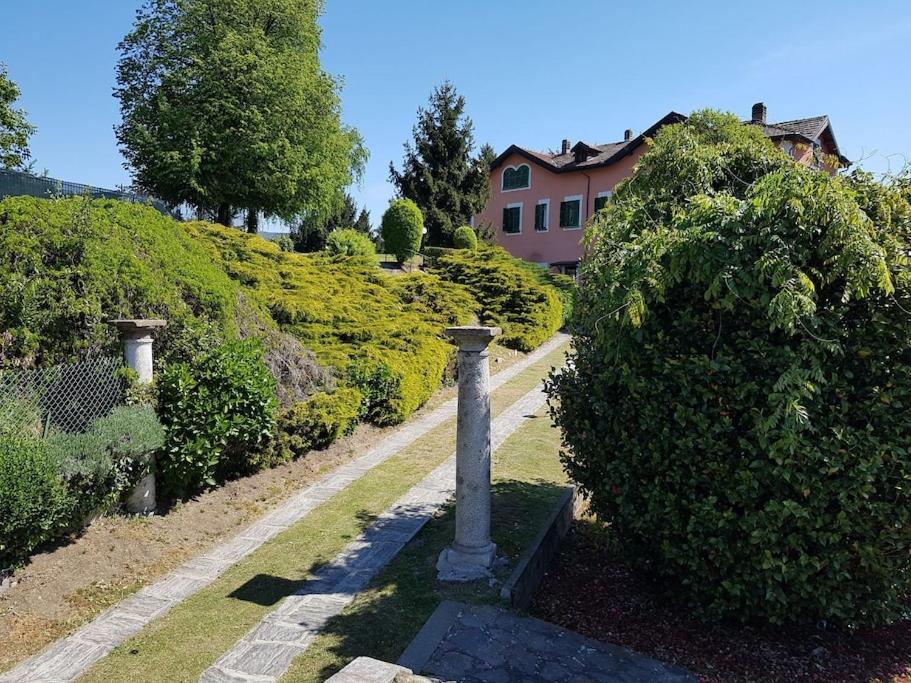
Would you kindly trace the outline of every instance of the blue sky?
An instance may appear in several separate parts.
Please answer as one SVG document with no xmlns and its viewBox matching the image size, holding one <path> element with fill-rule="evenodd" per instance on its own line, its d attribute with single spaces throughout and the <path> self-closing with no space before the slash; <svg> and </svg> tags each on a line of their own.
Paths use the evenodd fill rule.
<svg viewBox="0 0 911 683">
<path fill-rule="evenodd" d="M 387 182 L 389 161 L 399 163 L 416 115 L 435 85 L 448 77 L 466 98 L 478 142 L 490 142 L 499 152 L 513 142 L 540 149 L 555 149 L 564 137 L 598 143 L 618 140 L 626 127 L 640 131 L 672 109 L 684 113 L 703 107 L 726 109 L 746 117 L 753 102 L 765 101 L 772 121 L 828 113 L 843 152 L 873 171 L 898 170 L 911 155 L 911 7 L 906 0 L 863 3 L 838 0 L 747 3 L 715 2 L 610 2 L 606 0 L 458 0 L 329 0 L 323 20 L 323 68 L 344 78 L 344 120 L 359 129 L 371 154 L 365 178 L 352 192 L 377 223 L 393 191 Z M 38 169 L 60 178 L 106 187 L 129 182 L 112 130 L 120 115 L 112 95 L 117 42 L 129 29 L 139 0 L 0 0 L 0 13 L 5 27 L 0 56 L 23 91 L 21 103 L 39 129 L 31 145 Z"/>
</svg>

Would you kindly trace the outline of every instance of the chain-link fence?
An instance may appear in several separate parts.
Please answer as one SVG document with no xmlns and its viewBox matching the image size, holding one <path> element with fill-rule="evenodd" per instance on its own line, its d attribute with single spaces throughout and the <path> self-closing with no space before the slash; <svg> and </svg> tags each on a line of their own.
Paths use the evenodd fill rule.
<svg viewBox="0 0 911 683">
<path fill-rule="evenodd" d="M 0 433 L 40 436 L 56 432 L 82 432 L 95 420 L 108 414 L 125 400 L 125 382 L 119 370 L 123 367 L 122 357 L 95 357 L 71 364 L 38 369 L 0 369 Z"/>
<path fill-rule="evenodd" d="M 44 177 L 16 171 L 6 170 L 0 170 L 0 199 L 6 196 L 33 196 L 43 198 L 58 196 L 87 196 L 94 199 L 103 198 L 114 199 L 136 203 L 149 203 L 163 214 L 168 215 L 168 210 L 163 202 L 132 192 L 92 187 L 84 184 Z"/>
</svg>

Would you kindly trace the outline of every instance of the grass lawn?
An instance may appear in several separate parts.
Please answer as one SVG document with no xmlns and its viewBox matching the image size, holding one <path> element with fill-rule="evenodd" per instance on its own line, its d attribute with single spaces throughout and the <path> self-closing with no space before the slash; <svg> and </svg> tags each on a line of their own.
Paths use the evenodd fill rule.
<svg viewBox="0 0 911 683">
<path fill-rule="evenodd" d="M 195 681 L 201 673 L 276 606 L 280 599 L 293 591 L 312 575 L 312 571 L 333 557 L 380 513 L 453 452 L 455 437 L 455 420 L 450 420 L 368 473 L 296 524 L 235 565 L 210 585 L 189 598 L 116 649 L 83 677 L 83 681 Z M 551 366 L 562 364 L 565 347 L 561 347 L 493 393 L 493 412 L 495 416 L 538 384 Z M 538 428 L 545 422 L 542 418 L 531 423 Z M 528 449 L 538 457 L 538 449 Z"/>
<path fill-rule="evenodd" d="M 368 656 L 394 663 L 442 599 L 472 602 L 497 603 L 500 584 L 493 588 L 486 583 L 460 584 L 437 583 L 435 564 L 440 551 L 452 541 L 455 529 L 454 508 L 449 507 L 444 513 L 427 524 L 422 531 L 340 615 L 329 622 L 326 630 L 292 666 L 281 682 L 307 683 L 323 681 L 357 656 Z M 558 458 L 559 434 L 543 411 L 512 435 L 496 453 L 493 468 L 493 536 L 500 553 L 509 559 L 509 566 L 500 571 L 500 580 L 509 574 L 519 556 L 541 528 L 561 495 L 567 482 Z"/>
</svg>

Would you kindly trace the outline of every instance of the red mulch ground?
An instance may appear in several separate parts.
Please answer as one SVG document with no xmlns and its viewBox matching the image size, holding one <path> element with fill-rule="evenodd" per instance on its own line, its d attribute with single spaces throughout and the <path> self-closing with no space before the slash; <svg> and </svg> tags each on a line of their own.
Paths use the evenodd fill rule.
<svg viewBox="0 0 911 683">
<path fill-rule="evenodd" d="M 752 629 L 740 626 L 706 625 L 692 618 L 686 610 L 667 604 L 645 580 L 616 558 L 603 527 L 587 520 L 577 520 L 537 593 L 531 611 L 535 616 L 601 641 L 619 644 L 662 661 L 685 667 L 707 682 L 779 682 L 783 681 L 846 682 L 911 682 L 911 620 L 851 634 L 813 628 Z"/>
</svg>

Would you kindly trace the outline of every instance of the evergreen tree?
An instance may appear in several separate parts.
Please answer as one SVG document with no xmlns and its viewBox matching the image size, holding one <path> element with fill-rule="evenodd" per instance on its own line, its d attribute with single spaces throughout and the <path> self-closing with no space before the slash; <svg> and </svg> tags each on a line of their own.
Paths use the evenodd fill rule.
<svg viewBox="0 0 911 683">
<path fill-rule="evenodd" d="M 321 37 L 317 20 L 323 8 L 323 0 L 146 0 L 139 11 L 132 31 L 121 41 L 115 95 L 119 98 L 123 120 L 116 134 L 138 186 L 172 204 L 187 203 L 213 213 L 221 223 L 228 225 L 236 214 L 244 212 L 247 228 L 255 231 L 260 214 L 289 220 L 298 215 L 326 216 L 363 167 L 366 156 L 359 134 L 340 122 L 339 82 L 320 68 Z"/>
<path fill-rule="evenodd" d="M 28 160 L 30 153 L 28 146 L 28 137 L 35 132 L 35 128 L 28 122 L 24 111 L 12 107 L 21 94 L 17 85 L 8 78 L 6 66 L 0 63 L 0 168 L 15 170 L 24 170 L 28 168 Z"/>
<path fill-rule="evenodd" d="M 362 208 L 354 225 L 354 229 L 360 232 L 368 235 L 371 233 L 370 212 L 366 208 Z"/>
<path fill-rule="evenodd" d="M 435 246 L 451 246 L 454 229 L 470 222 L 472 216 L 483 209 L 489 197 L 489 160 L 493 159 L 490 147 L 486 145 L 478 156 L 473 156 L 475 144 L 472 121 L 465 113 L 465 100 L 447 80 L 433 91 L 426 109 L 419 107 L 417 124 L 413 128 L 414 141 L 404 144 L 404 158 L 401 172 L 390 162 L 390 180 L 395 186 L 400 197 L 410 199 L 422 210 L 427 230 L 426 243 Z"/>
<path fill-rule="evenodd" d="M 297 251 L 306 252 L 320 251 L 325 248 L 326 240 L 330 233 L 337 230 L 356 227 L 358 216 L 357 206 L 351 194 L 345 193 L 340 202 L 336 204 L 329 215 L 322 217 L 317 214 L 305 214 L 299 217 L 295 226 L 291 232 Z"/>
</svg>

